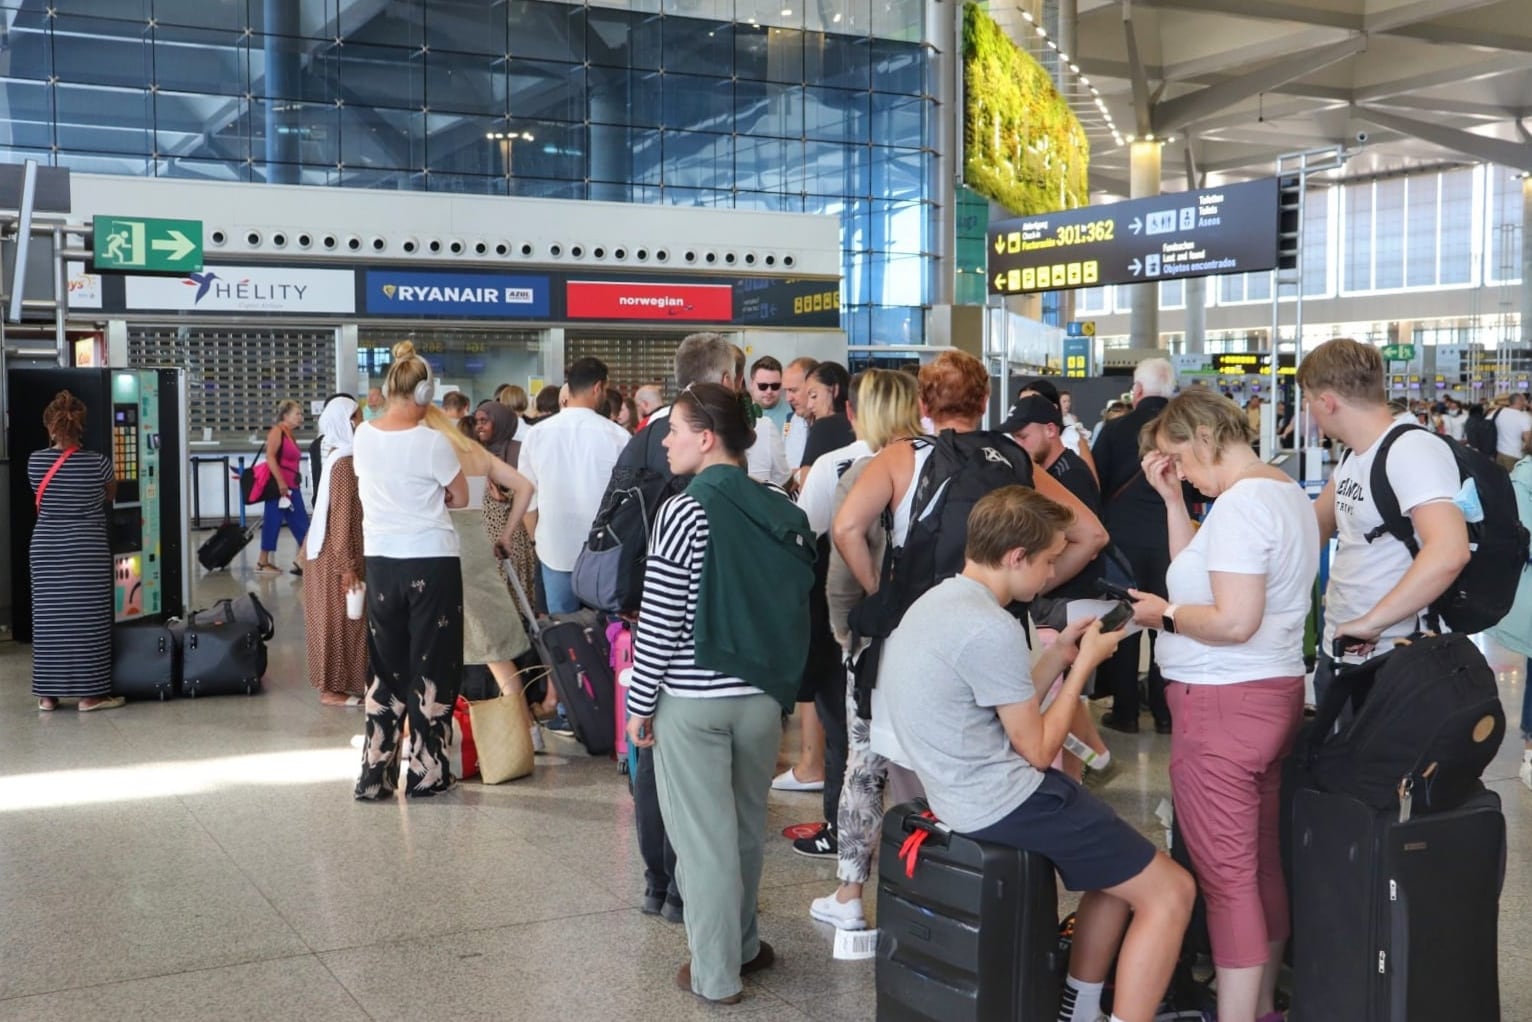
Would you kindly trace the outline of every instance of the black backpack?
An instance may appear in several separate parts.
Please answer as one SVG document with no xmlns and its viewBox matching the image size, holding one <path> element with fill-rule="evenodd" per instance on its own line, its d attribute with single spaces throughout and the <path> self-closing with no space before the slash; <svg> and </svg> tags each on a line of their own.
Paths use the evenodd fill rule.
<svg viewBox="0 0 1532 1022">
<path fill-rule="evenodd" d="M 1428 628 L 1440 632 L 1442 623 L 1455 632 L 1474 633 L 1496 626 L 1511 610 L 1524 566 L 1528 563 L 1529 533 L 1519 520 L 1515 493 L 1508 474 L 1490 458 L 1449 438 L 1441 437 L 1456 457 L 1461 481 L 1474 481 L 1483 514 L 1483 521 L 1468 523 L 1471 558 L 1449 588 L 1425 610 Z M 1412 521 L 1402 513 L 1385 469 L 1386 455 L 1405 429 L 1394 429 L 1385 437 L 1372 465 L 1370 487 L 1383 524 L 1366 535 L 1368 543 L 1389 534 L 1405 545 L 1413 559 L 1419 552 Z"/>
<path fill-rule="evenodd" d="M 1465 633 L 1418 637 L 1359 665 L 1337 664 L 1334 679 L 1297 748 L 1299 777 L 1306 786 L 1348 795 L 1378 810 L 1399 810 L 1402 817 L 1454 809 L 1479 790 L 1481 774 L 1497 754 L 1505 734 L 1506 722 L 1493 668 Z M 1358 713 L 1337 734 L 1330 733 L 1345 704 L 1360 698 Z"/>
<path fill-rule="evenodd" d="M 1468 446 L 1492 459 L 1496 456 L 1498 443 L 1497 430 L 1492 416 L 1471 417 L 1465 425 L 1465 442 Z"/>
<path fill-rule="evenodd" d="M 637 612 L 641 599 L 643 578 L 654 520 L 662 503 L 684 489 L 690 477 L 674 477 L 650 467 L 654 432 L 652 426 L 643 431 L 641 464 L 617 464 L 605 497 L 572 571 L 571 584 L 575 596 L 588 607 L 614 614 Z"/>
<path fill-rule="evenodd" d="M 870 691 L 875 684 L 881 641 L 891 634 L 913 602 L 938 583 L 963 571 L 968 518 L 973 506 L 988 493 L 1008 485 L 1033 485 L 1032 465 L 1024 450 L 1008 436 L 986 430 L 959 434 L 948 430 L 933 438 L 914 439 L 917 450 L 928 446 L 932 449 L 914 486 L 910 524 L 904 544 L 897 549 L 890 543 L 885 552 L 878 590 L 852 609 L 849 622 L 854 637 L 875 640 L 858 661 L 855 668 L 859 713 L 870 720 Z M 892 513 L 885 508 L 885 529 L 892 530 Z"/>
</svg>

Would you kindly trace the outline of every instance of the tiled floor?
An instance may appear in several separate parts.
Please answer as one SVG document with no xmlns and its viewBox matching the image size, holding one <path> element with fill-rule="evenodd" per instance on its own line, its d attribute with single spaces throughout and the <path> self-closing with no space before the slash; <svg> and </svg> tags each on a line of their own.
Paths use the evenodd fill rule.
<svg viewBox="0 0 1532 1022">
<path fill-rule="evenodd" d="M 762 892 L 762 933 L 778 950 L 779 965 L 749 981 L 745 1002 L 733 1008 L 708 1008 L 673 987 L 671 977 L 686 953 L 682 929 L 638 913 L 641 877 L 626 786 L 612 763 L 556 741 L 533 778 L 493 788 L 470 782 L 448 797 L 415 804 L 358 804 L 351 800 L 360 712 L 320 706 L 305 679 L 299 582 L 291 577 L 255 580 L 248 550 L 234 570 L 199 584 L 198 606 L 250 586 L 273 608 L 279 624 L 266 690 L 262 695 L 140 705 L 98 714 L 38 713 L 29 697 L 27 648 L 0 645 L 0 721 L 6 741 L 0 764 L 0 1020 L 466 1019 L 658 1019 L 867 1020 L 874 1017 L 872 963 L 831 960 L 831 931 L 807 918 L 808 901 L 833 888 L 834 863 L 797 857 L 782 838 L 769 846 Z M 1512 841 L 1501 923 L 1502 997 L 1506 1022 L 1532 1022 L 1532 795 L 1515 778 L 1520 747 L 1513 733 L 1488 777 L 1503 797 Z M 1165 793 L 1168 740 L 1150 734 L 1112 739 L 1126 768 L 1104 792 L 1119 812 L 1154 834 L 1153 810 Z M 818 795 L 776 795 L 770 811 L 773 830 L 818 816 Z M 1524 683 L 1514 662 L 1503 687 L 1514 719 Z"/>
</svg>

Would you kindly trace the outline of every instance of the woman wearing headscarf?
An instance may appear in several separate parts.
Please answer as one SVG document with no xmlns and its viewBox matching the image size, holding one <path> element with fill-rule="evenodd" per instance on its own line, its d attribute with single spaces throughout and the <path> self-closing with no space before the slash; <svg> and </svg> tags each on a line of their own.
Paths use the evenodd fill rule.
<svg viewBox="0 0 1532 1022">
<path fill-rule="evenodd" d="M 515 439 L 520 421 L 515 412 L 505 404 L 497 401 L 484 401 L 477 407 L 474 418 L 478 438 L 493 455 L 513 468 L 519 467 L 520 441 Z M 511 531 L 507 554 L 525 593 L 535 592 L 537 563 L 531 540 L 523 524 L 518 521 Z M 484 528 L 492 543 L 500 543 L 505 533 L 512 501 L 510 496 L 491 481 L 486 489 L 483 505 Z"/>
<path fill-rule="evenodd" d="M 304 604 L 309 677 L 324 705 L 360 706 L 366 690 L 368 659 L 365 619 L 351 620 L 346 613 L 346 593 L 364 581 L 362 512 L 352 460 L 354 428 L 361 420 L 361 407 L 349 396 L 335 396 L 326 404 L 319 420 L 324 469 L 320 472 L 313 516 L 305 543 Z"/>
</svg>

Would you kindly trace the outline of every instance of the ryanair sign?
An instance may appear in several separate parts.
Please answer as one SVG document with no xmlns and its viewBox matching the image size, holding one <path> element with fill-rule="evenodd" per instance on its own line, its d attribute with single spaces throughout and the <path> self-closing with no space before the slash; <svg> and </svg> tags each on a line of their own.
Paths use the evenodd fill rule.
<svg viewBox="0 0 1532 1022">
<path fill-rule="evenodd" d="M 546 319 L 550 313 L 550 280 L 544 276 L 515 276 L 495 274 L 425 273 L 368 270 L 366 274 L 365 314 L 382 316 L 446 316 L 466 318 L 525 319 Z"/>
</svg>

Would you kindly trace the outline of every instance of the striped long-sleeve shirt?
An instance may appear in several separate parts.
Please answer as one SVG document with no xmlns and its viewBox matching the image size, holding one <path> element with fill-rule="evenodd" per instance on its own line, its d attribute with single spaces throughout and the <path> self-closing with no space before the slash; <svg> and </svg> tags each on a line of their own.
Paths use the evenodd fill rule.
<svg viewBox="0 0 1532 1022">
<path fill-rule="evenodd" d="M 638 624 L 634 641 L 634 670 L 627 698 L 627 709 L 633 716 L 646 717 L 653 715 L 660 687 L 672 695 L 701 698 L 760 694 L 760 689 L 740 679 L 696 666 L 694 631 L 704 556 L 708 545 L 709 527 L 706 512 L 698 501 L 684 493 L 666 501 L 658 513 L 645 572 Z"/>
</svg>

